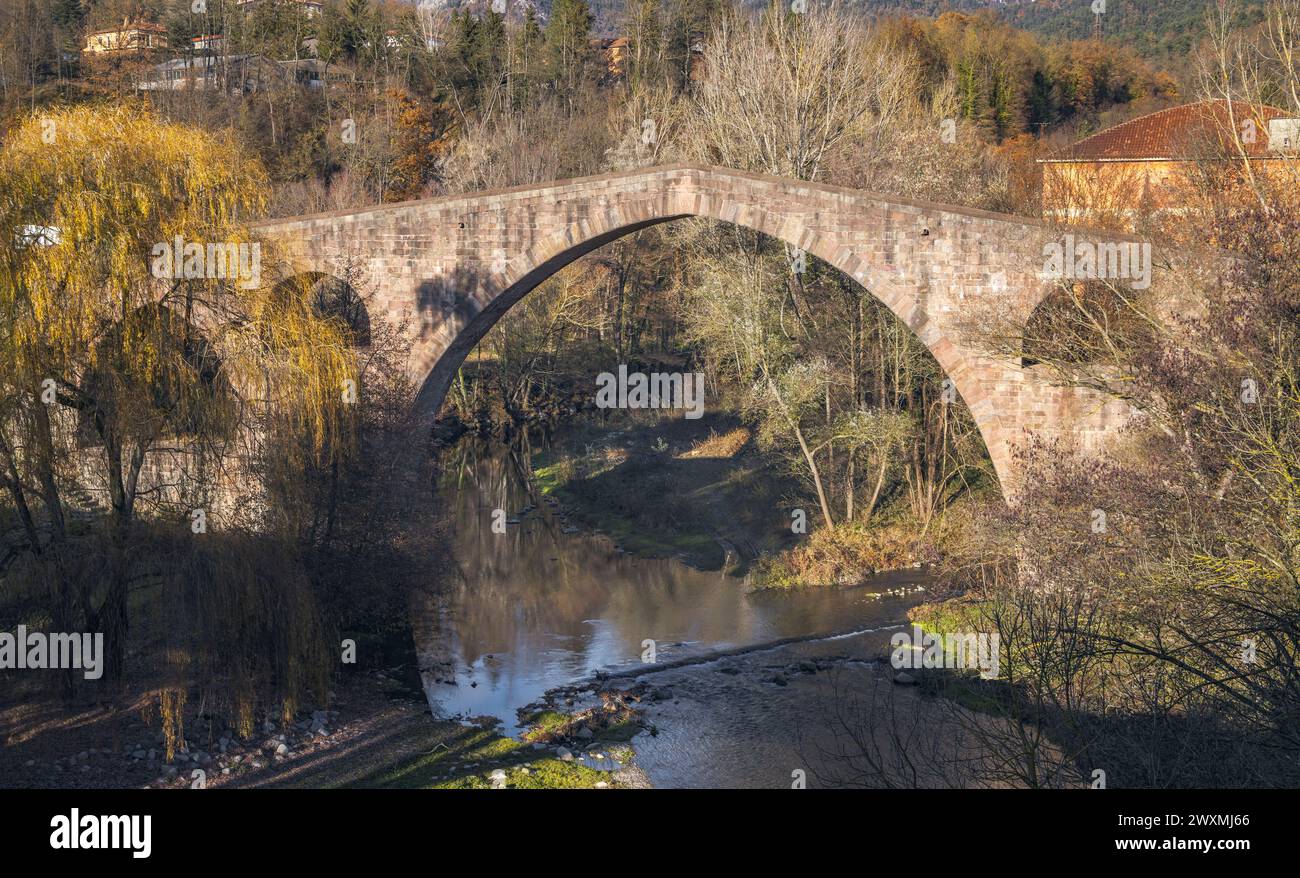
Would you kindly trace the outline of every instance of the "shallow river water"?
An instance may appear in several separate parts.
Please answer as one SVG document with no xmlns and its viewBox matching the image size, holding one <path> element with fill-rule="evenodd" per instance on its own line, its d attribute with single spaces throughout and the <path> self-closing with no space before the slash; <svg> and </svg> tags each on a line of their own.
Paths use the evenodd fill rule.
<svg viewBox="0 0 1300 878">
<path fill-rule="evenodd" d="M 530 490 L 524 458 L 501 447 L 467 446 L 449 455 L 440 491 L 452 525 L 451 551 L 461 576 L 450 593 L 419 608 L 415 627 L 426 694 L 434 712 L 447 717 L 494 716 L 509 735 L 520 732 L 516 711 L 549 691 L 602 672 L 651 679 L 664 690 L 649 714 L 657 733 L 634 739 L 637 763 L 656 786 L 786 786 L 808 740 L 800 729 L 814 721 L 811 706 L 830 696 L 818 689 L 845 684 L 844 676 L 781 673 L 782 666 L 828 657 L 863 659 L 884 650 L 889 632 L 904 621 L 907 607 L 920 600 L 925 576 L 920 570 L 886 575 L 860 587 L 750 592 L 741 578 L 720 572 L 701 572 L 672 559 L 643 559 L 624 554 L 606 539 L 569 528 L 552 505 Z M 493 532 L 493 512 L 505 510 L 505 534 Z M 871 671 L 870 662 L 852 661 L 863 674 Z M 654 663 L 643 661 L 653 645 Z"/>
</svg>

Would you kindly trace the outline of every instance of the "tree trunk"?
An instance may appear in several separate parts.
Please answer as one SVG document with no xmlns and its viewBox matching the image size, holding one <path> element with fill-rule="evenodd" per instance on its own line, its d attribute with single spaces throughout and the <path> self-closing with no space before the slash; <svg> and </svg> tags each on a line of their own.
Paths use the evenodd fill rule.
<svg viewBox="0 0 1300 878">
<path fill-rule="evenodd" d="M 13 454 L 4 436 L 0 433 L 0 453 L 4 456 L 6 469 L 5 484 L 10 493 L 21 522 L 31 544 L 32 552 L 39 556 L 42 552 L 39 535 L 30 509 Z"/>
<path fill-rule="evenodd" d="M 65 534 L 65 519 L 60 495 L 54 475 L 54 455 L 52 434 L 48 410 L 45 404 L 38 400 L 34 406 L 33 413 L 37 434 L 37 452 L 35 462 L 43 502 L 50 519 L 51 543 L 61 542 Z"/>
<path fill-rule="evenodd" d="M 780 392 L 772 378 L 768 375 L 767 382 L 771 393 L 781 410 L 796 439 L 813 479 L 817 494 L 821 511 L 827 528 L 833 530 L 835 526 L 817 465 L 813 455 L 808 446 L 801 430 L 781 397 Z"/>
<path fill-rule="evenodd" d="M 883 484 L 888 465 L 888 456 L 886 453 L 882 458 L 880 467 L 874 489 L 869 502 L 866 508 L 865 520 L 869 521 L 874 513 Z"/>
</svg>

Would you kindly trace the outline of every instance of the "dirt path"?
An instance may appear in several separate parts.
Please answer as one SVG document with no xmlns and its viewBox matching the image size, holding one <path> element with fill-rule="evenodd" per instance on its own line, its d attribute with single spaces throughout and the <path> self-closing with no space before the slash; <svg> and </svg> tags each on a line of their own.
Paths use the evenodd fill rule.
<svg viewBox="0 0 1300 878">
<path fill-rule="evenodd" d="M 282 762 L 269 761 L 261 768 L 227 775 L 215 774 L 209 786 L 239 788 L 330 788 L 371 785 L 366 781 L 380 776 L 387 770 L 435 748 L 442 747 L 465 732 L 465 727 L 453 722 L 434 721 L 425 702 L 404 698 L 391 698 L 381 693 L 375 685 L 350 686 L 337 700 L 338 720 L 328 734 L 298 747 Z"/>
<path fill-rule="evenodd" d="M 151 698 L 141 695 L 113 706 L 91 705 L 70 710 L 63 702 L 34 693 L 0 710 L 0 785 L 15 788 L 76 788 L 187 787 L 194 783 L 193 771 L 202 770 L 206 787 L 337 786 L 357 783 L 387 767 L 452 740 L 466 729 L 457 723 L 434 721 L 423 701 L 386 695 L 382 681 L 364 673 L 340 679 L 331 709 L 285 729 L 264 727 L 247 742 L 232 737 L 223 748 L 221 738 L 229 733 L 202 734 L 202 723 L 187 739 L 187 749 L 170 765 L 164 761 L 163 744 Z"/>
</svg>

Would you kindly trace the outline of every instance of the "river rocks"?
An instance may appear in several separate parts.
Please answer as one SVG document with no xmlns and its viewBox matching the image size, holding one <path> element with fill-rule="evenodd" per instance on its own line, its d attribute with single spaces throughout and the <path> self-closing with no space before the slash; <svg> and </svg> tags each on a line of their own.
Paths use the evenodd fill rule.
<svg viewBox="0 0 1300 878">
<path fill-rule="evenodd" d="M 574 757 L 571 751 L 564 747 L 560 747 L 556 749 L 556 755 L 559 760 L 565 762 L 570 762 L 574 760 Z"/>
<path fill-rule="evenodd" d="M 899 671 L 894 677 L 893 682 L 899 685 L 909 686 L 918 684 L 918 680 L 912 675 L 906 672 Z"/>
<path fill-rule="evenodd" d="M 311 735 L 319 737 L 328 735 L 328 729 L 326 723 L 328 717 L 326 711 L 313 711 L 307 730 Z"/>
<path fill-rule="evenodd" d="M 595 734 L 589 727 L 584 725 L 579 728 L 576 733 L 576 737 L 584 740 L 588 740 L 594 738 Z"/>
<path fill-rule="evenodd" d="M 501 789 L 505 788 L 507 780 L 507 773 L 502 769 L 495 769 L 487 776 L 494 789 Z"/>
<path fill-rule="evenodd" d="M 638 767 L 632 764 L 626 764 L 614 771 L 611 776 L 618 788 L 625 789 L 651 789 L 653 785 L 648 776 Z"/>
<path fill-rule="evenodd" d="M 169 764 L 161 750 L 151 746 L 149 739 L 137 744 L 128 744 L 119 751 L 89 749 L 66 759 L 69 768 L 77 770 L 79 765 L 88 763 L 92 772 L 103 772 L 107 768 L 93 764 L 106 756 L 113 756 L 125 767 L 149 769 L 154 779 L 145 786 L 177 787 L 188 783 L 192 772 L 201 768 L 212 778 L 231 777 L 289 763 L 301 755 L 330 744 L 332 740 L 328 724 L 339 717 L 338 711 L 316 710 L 282 724 L 268 719 L 255 728 L 263 734 L 257 734 L 250 740 L 243 740 L 235 729 L 210 718 L 201 717 L 186 726 L 187 736 L 175 742 L 175 751 Z"/>
</svg>

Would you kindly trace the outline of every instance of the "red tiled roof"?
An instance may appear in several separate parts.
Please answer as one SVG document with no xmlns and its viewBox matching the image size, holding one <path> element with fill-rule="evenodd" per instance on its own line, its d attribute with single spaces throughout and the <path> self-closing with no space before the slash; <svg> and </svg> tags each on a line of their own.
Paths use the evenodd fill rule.
<svg viewBox="0 0 1300 878">
<path fill-rule="evenodd" d="M 167 29 L 161 25 L 150 22 L 137 22 L 129 24 L 125 23 L 121 26 L 92 32 L 87 36 L 96 36 L 117 33 L 127 33 L 135 31 L 144 31 L 158 33 L 166 33 Z"/>
<path fill-rule="evenodd" d="M 1102 131 L 1051 155 L 1044 161 L 1093 161 L 1191 159 L 1215 153 L 1235 155 L 1237 148 L 1230 133 L 1234 127 L 1240 132 L 1248 119 L 1255 124 L 1254 142 L 1241 144 L 1249 156 L 1260 157 L 1269 155 L 1268 128 L 1270 120 L 1291 115 L 1281 108 L 1220 100 L 1213 100 L 1173 107 L 1130 120 Z"/>
</svg>

